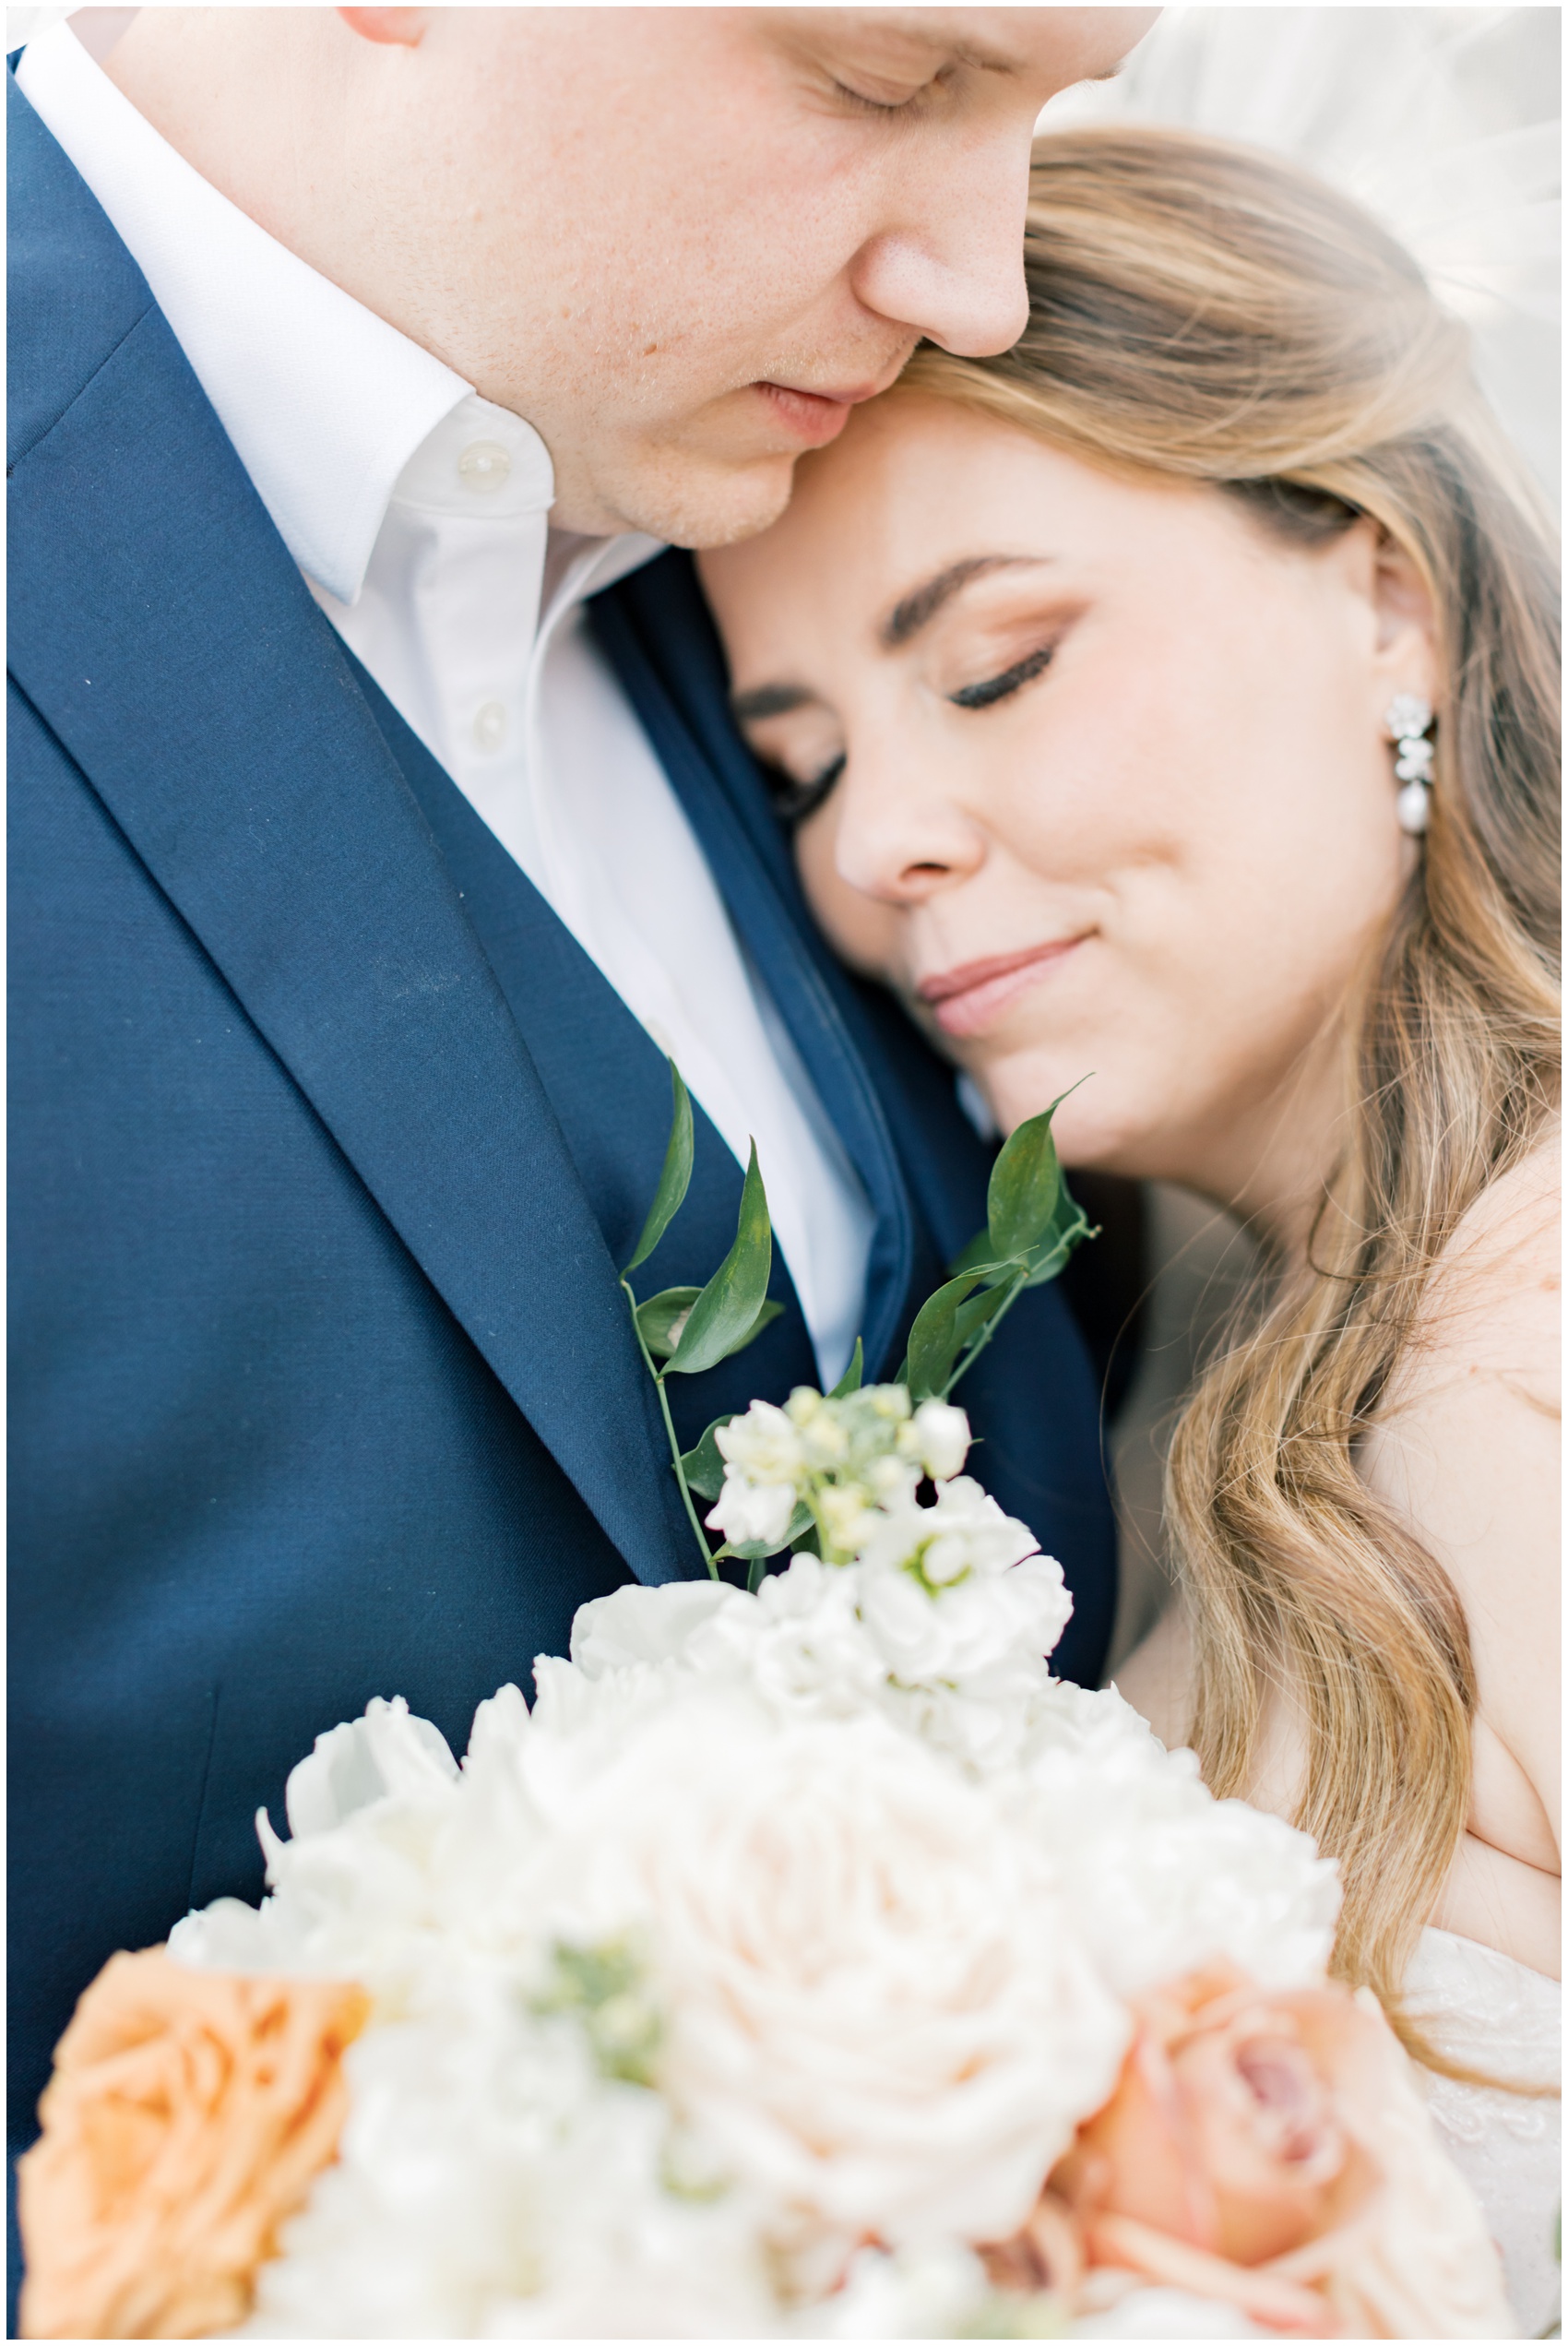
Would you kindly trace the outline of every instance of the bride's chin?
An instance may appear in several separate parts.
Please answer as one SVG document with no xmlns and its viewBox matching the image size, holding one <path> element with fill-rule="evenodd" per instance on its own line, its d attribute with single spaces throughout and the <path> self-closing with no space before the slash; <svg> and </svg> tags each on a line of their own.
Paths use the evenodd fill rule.
<svg viewBox="0 0 1568 2346">
<path fill-rule="evenodd" d="M 1116 1114 L 1114 1103 L 1105 1090 L 1098 1100 L 1092 1097 L 1097 1071 L 1087 1065 L 1066 1068 L 1053 1051 L 1049 1066 L 1042 1068 L 1039 1061 L 974 1076 L 1000 1132 L 1006 1135 L 1061 1099 L 1051 1127 L 1060 1160 L 1065 1168 L 1114 1173 L 1134 1179 L 1146 1177 L 1148 1163 L 1158 1153 L 1143 1119 Z"/>
</svg>

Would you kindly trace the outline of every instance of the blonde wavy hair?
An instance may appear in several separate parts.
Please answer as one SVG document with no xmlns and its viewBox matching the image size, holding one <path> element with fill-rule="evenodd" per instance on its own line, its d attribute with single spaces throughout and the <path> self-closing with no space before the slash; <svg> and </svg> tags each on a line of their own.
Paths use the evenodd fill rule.
<svg viewBox="0 0 1568 2346">
<path fill-rule="evenodd" d="M 1196 1668 L 1192 1739 L 1216 1793 L 1244 1792 L 1254 1779 L 1268 1690 L 1288 1684 L 1304 1717 L 1308 1755 L 1297 1821 L 1340 1862 L 1345 1892 L 1335 1968 L 1380 1995 L 1413 2051 L 1446 2068 L 1399 2013 L 1398 1991 L 1416 1933 L 1432 1908 L 1467 1826 L 1476 1685 L 1464 1610 L 1444 1569 L 1358 1476 L 1353 1451 L 1408 1343 L 1431 1268 L 1470 1205 L 1537 1143 L 1559 1102 L 1559 642 L 1554 566 L 1547 527 L 1473 386 L 1465 329 L 1437 304 L 1413 261 L 1355 205 L 1263 153 L 1183 133 L 1128 128 L 1060 133 L 1037 142 L 1027 235 L 1030 320 L 1012 351 L 978 362 L 922 348 L 900 381 L 1037 434 L 1097 465 L 1208 481 L 1289 542 L 1313 543 L 1368 516 L 1414 563 L 1433 600 L 1441 671 L 1432 821 L 1402 902 L 1345 1017 L 1346 1139 L 1317 1212 L 1306 1260 L 1265 1268 L 1230 1343 L 1205 1374 L 1176 1429 L 1166 1506 L 1192 1624 Z"/>
</svg>

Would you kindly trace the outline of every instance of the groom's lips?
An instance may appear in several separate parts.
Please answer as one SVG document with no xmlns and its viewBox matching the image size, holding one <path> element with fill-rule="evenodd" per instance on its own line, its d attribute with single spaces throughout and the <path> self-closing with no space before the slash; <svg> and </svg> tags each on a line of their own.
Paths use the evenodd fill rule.
<svg viewBox="0 0 1568 2346">
<path fill-rule="evenodd" d="M 923 981 L 917 989 L 920 999 L 931 1008 L 944 1031 L 957 1038 L 980 1033 L 1002 1011 L 1045 973 L 1047 967 L 1062 959 L 1085 939 L 1079 935 L 1012 953 L 969 962 Z"/>
<path fill-rule="evenodd" d="M 768 381 L 760 381 L 752 387 L 766 399 L 776 420 L 785 425 L 804 448 L 826 446 L 843 430 L 852 407 L 877 395 L 887 385 L 880 380 L 827 394 Z"/>
</svg>

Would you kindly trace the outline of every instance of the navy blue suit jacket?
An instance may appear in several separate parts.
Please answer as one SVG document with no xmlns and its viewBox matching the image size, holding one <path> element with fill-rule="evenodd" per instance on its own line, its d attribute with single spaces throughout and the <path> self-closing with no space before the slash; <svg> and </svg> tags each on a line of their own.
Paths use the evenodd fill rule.
<svg viewBox="0 0 1568 2346">
<path fill-rule="evenodd" d="M 26 2138 L 53 2045 L 80 1990 L 113 1948 L 159 1941 L 190 1904 L 261 1888 L 252 1819 L 318 1733 L 379 1694 L 402 1693 L 461 1749 L 475 1702 L 565 1642 L 574 1608 L 629 1576 L 654 1584 L 697 1568 L 614 1266 L 658 1175 L 669 1082 L 652 1045 L 355 667 L 307 592 L 137 267 L 10 77 L 10 718 L 13 1231 L 11 1698 L 12 2139 Z M 864 1327 L 873 1373 L 895 1365 L 909 1313 L 982 1218 L 987 1156 L 956 1110 L 950 1078 L 886 1003 L 846 982 L 806 922 L 786 851 L 726 712 L 723 673 L 687 564 L 670 556 L 602 598 L 596 620 L 877 1214 Z M 1113 1551 L 1091 1375 L 1072 1319 L 1053 1290 L 1026 1297 L 966 1389 L 984 1479 L 1063 1560 L 1079 1606 L 1062 1662 L 1088 1682 L 1100 1668 L 1113 1603 Z M 809 1355 L 786 1277 L 786 1319 L 711 1392 L 716 1408 L 785 1390 Z M 707 1135 L 702 1213 L 731 1217 L 740 1172 Z"/>
</svg>

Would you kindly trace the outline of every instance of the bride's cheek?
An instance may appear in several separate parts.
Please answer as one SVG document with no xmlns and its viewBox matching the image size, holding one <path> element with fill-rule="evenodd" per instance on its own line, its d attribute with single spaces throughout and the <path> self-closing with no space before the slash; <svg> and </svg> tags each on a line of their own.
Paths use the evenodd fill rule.
<svg viewBox="0 0 1568 2346">
<path fill-rule="evenodd" d="M 802 886 L 814 916 L 840 958 L 863 974 L 896 982 L 899 972 L 899 916 L 894 908 L 874 901 L 847 882 L 837 869 L 836 851 L 837 821 L 831 802 L 795 833 L 795 859 Z"/>
</svg>

